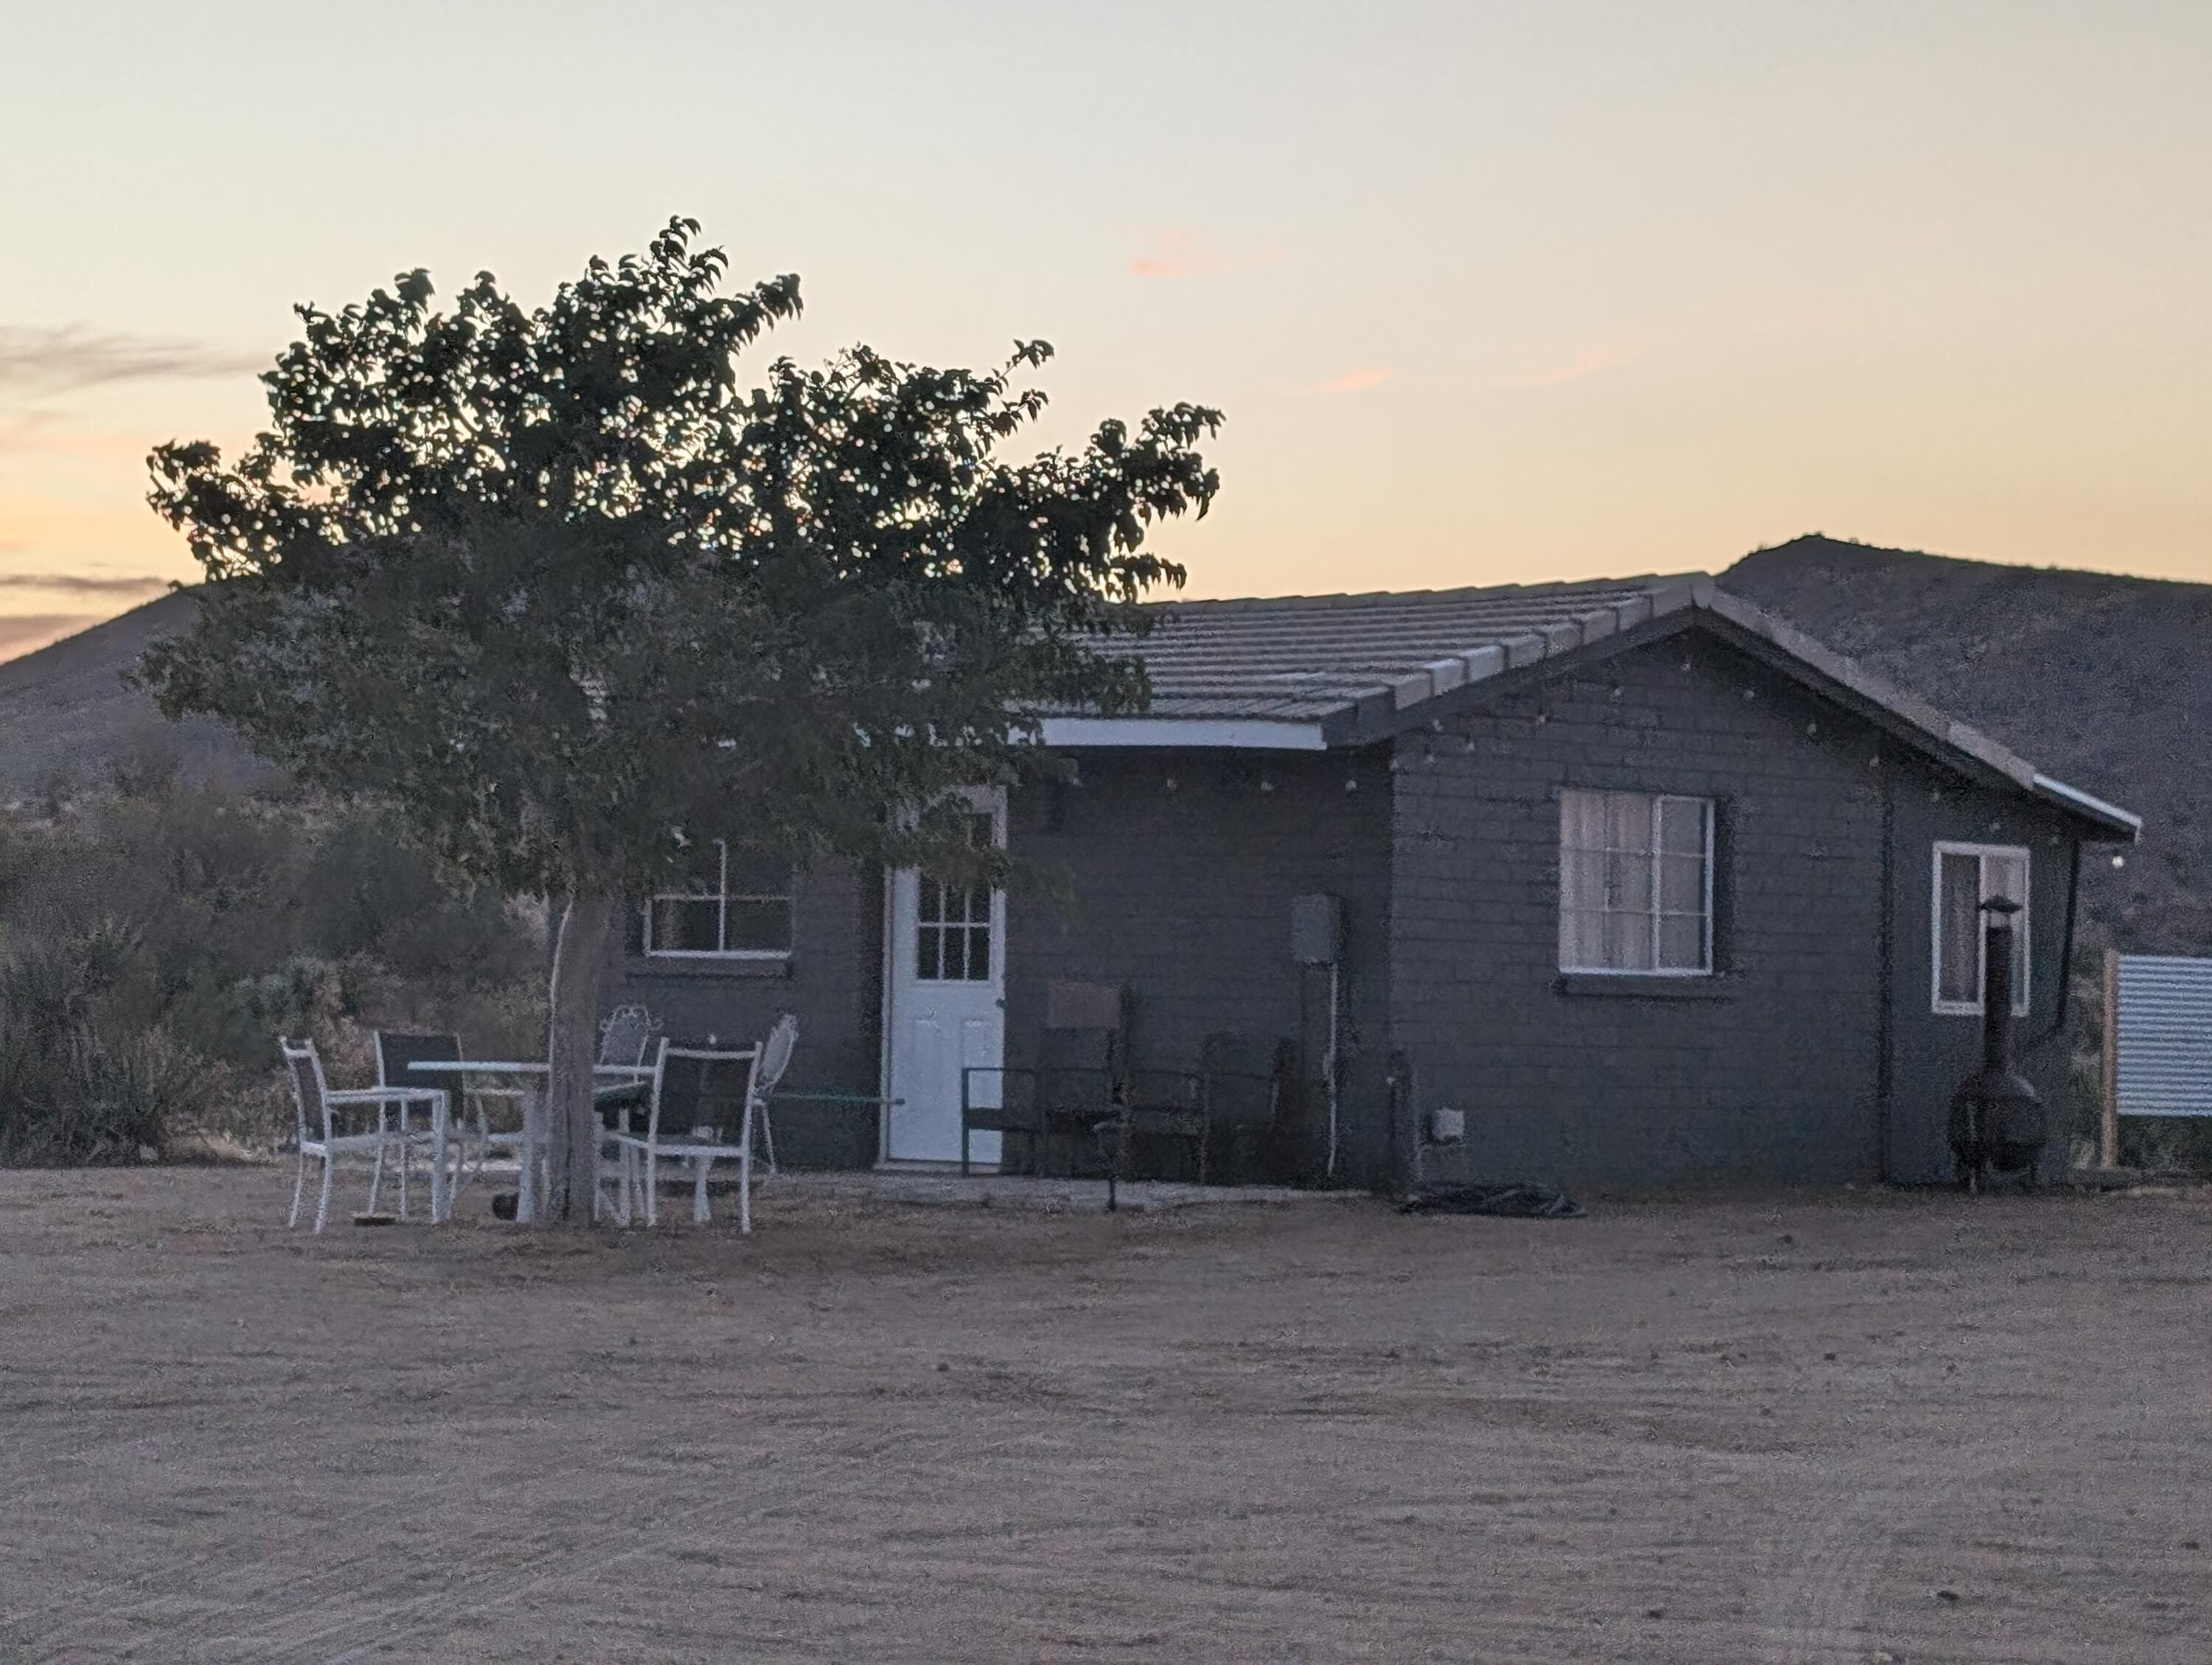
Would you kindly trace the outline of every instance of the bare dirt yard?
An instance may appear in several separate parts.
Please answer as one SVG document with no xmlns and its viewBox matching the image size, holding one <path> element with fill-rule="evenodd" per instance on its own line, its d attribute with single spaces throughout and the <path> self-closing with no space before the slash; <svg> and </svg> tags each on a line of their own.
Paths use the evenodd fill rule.
<svg viewBox="0 0 2212 1665">
<path fill-rule="evenodd" d="M 750 1241 L 718 1226 L 567 1242 L 490 1223 L 477 1189 L 456 1227 L 285 1232 L 288 1176 L 264 1170 L 0 1175 L 0 1650 L 7 1662 L 1054 1660 L 2189 1662 L 2212 1658 L 2212 1199 L 2188 1196 L 2011 1199 L 1844 1194 L 1601 1202 L 1577 1222 L 1404 1218 L 1367 1200 L 1059 1216 L 772 1193 Z"/>
</svg>

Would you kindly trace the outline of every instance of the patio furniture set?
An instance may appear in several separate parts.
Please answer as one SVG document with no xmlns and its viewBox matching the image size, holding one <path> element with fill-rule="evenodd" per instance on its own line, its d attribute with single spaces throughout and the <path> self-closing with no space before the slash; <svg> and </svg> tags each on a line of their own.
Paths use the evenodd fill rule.
<svg viewBox="0 0 2212 1665">
<path fill-rule="evenodd" d="M 417 1157 L 428 1162 L 431 1222 L 449 1218 L 454 1196 L 470 1180 L 481 1178 L 492 1152 L 512 1153 L 519 1172 L 513 1217 L 522 1223 L 535 1218 L 549 1190 L 544 1061 L 468 1060 L 454 1035 L 380 1031 L 374 1036 L 379 1079 L 374 1086 L 333 1090 L 312 1041 L 278 1040 L 295 1103 L 298 1170 L 289 1225 L 300 1222 L 311 1161 L 323 1169 L 313 1231 L 325 1228 L 339 1159 L 366 1158 L 371 1165 L 367 1213 L 374 1217 L 388 1164 L 395 1169 L 400 1218 L 409 1212 L 410 1170 Z M 659 1224 L 658 1190 L 666 1176 L 691 1183 L 695 1223 L 709 1221 L 708 1180 L 718 1162 L 738 1164 L 740 1231 L 750 1232 L 755 1146 L 759 1145 L 771 1177 L 776 1164 L 769 1107 L 797 1046 L 798 1023 L 787 1013 L 759 1045 L 740 1048 L 678 1045 L 661 1035 L 643 1006 L 625 1006 L 603 1022 L 592 1074 L 603 1131 L 598 1144 L 592 1208 L 626 1226 L 641 1214 L 648 1226 Z M 494 1129 L 490 1107 L 502 1103 L 520 1108 L 520 1128 Z"/>
<path fill-rule="evenodd" d="M 963 1067 L 961 1089 L 961 1172 L 971 1170 L 974 1133 L 990 1131 L 1023 1142 L 1022 1158 L 1032 1172 L 1103 1172 L 1110 1209 L 1120 1182 L 1132 1176 L 1140 1152 L 1154 1148 L 1171 1156 L 1185 1176 L 1202 1184 L 1224 1169 L 1232 1181 L 1249 1181 L 1286 1164 L 1283 1151 L 1297 1091 L 1297 1049 L 1286 1037 L 1270 1047 L 1247 1036 L 1222 1032 L 1204 1037 L 1194 1068 L 1156 1068 L 1136 1064 L 1137 997 L 1126 987 L 1056 979 L 1046 987 L 1044 1020 L 1031 1065 Z"/>
</svg>

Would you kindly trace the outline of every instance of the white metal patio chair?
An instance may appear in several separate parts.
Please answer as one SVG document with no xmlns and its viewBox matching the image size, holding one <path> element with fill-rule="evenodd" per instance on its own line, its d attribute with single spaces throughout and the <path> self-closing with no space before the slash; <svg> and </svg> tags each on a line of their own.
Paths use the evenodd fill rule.
<svg viewBox="0 0 2212 1665">
<path fill-rule="evenodd" d="M 617 1219 L 628 1224 L 635 1197 L 648 1226 L 658 1224 L 658 1193 L 662 1163 L 676 1164 L 694 1185 L 693 1219 L 696 1225 L 709 1223 L 708 1179 L 716 1162 L 733 1159 L 739 1170 L 740 1231 L 749 1233 L 754 1120 L 757 1106 L 757 1081 L 761 1048 L 731 1050 L 674 1047 L 663 1039 L 655 1052 L 645 1133 L 617 1132 L 612 1140 L 619 1153 Z M 680 1133 L 663 1133 L 663 1121 L 671 1119 Z"/>
<path fill-rule="evenodd" d="M 599 1063 L 602 1066 L 644 1066 L 659 1026 L 647 1008 L 641 1005 L 628 1005 L 613 1009 L 600 1024 Z"/>
<path fill-rule="evenodd" d="M 398 1146 L 401 1153 L 402 1215 L 405 1213 L 405 1108 L 414 1104 L 428 1104 L 431 1114 L 432 1218 L 434 1224 L 444 1214 L 441 1171 L 447 1134 L 448 1096 L 442 1089 L 383 1086 L 342 1091 L 330 1089 L 319 1053 L 311 1039 L 295 1042 L 280 1036 L 279 1045 L 295 1099 L 298 1170 L 288 1228 L 297 1226 L 310 1158 L 319 1158 L 324 1168 L 313 1231 L 319 1234 L 325 1225 L 333 1187 L 336 1161 L 343 1155 L 366 1155 L 374 1158 L 368 1209 L 374 1212 L 387 1152 Z M 378 1121 L 374 1133 L 341 1133 L 337 1131 L 337 1113 L 348 1108 L 369 1106 L 375 1106 Z M 392 1109 L 401 1109 L 399 1129 L 393 1128 Z"/>
<path fill-rule="evenodd" d="M 769 1177 L 775 1178 L 778 1174 L 770 1108 L 772 1097 L 789 1066 L 799 1033 L 797 1016 L 787 1012 L 781 1015 L 762 1046 L 750 1088 L 751 1111 L 763 1145 Z"/>
</svg>

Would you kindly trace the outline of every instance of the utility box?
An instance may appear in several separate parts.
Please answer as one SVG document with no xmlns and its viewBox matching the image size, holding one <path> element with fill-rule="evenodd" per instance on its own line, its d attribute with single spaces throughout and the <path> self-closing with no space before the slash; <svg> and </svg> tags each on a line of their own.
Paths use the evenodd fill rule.
<svg viewBox="0 0 2212 1665">
<path fill-rule="evenodd" d="M 1458 1109 L 1436 1109 L 1429 1111 L 1428 1121 L 1430 1142 L 1440 1145 L 1462 1143 L 1465 1136 L 1465 1112 Z"/>
<path fill-rule="evenodd" d="M 1293 961 L 1303 966 L 1334 965 L 1340 959 L 1343 933 L 1342 908 L 1340 898 L 1328 893 L 1306 893 L 1291 898 L 1291 951 Z"/>
</svg>

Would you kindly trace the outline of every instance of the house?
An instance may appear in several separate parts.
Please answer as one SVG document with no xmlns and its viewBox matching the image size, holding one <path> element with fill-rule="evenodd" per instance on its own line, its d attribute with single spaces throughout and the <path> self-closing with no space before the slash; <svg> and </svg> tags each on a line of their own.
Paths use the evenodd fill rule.
<svg viewBox="0 0 2212 1665">
<path fill-rule="evenodd" d="M 1328 1170 L 1321 1078 L 1336 1012 L 1335 1177 L 1360 1185 L 1521 1178 L 1589 1185 L 1948 1181 L 1947 1101 L 1978 1056 L 1983 900 L 2002 893 L 2025 904 L 2016 1000 L 2023 1068 L 2051 1097 L 2084 848 L 2134 840 L 2136 817 L 2059 781 L 1696 575 L 1555 586 L 1167 604 L 1142 648 L 1155 693 L 1145 715 L 1047 718 L 1042 738 L 1077 762 L 1078 781 L 975 799 L 980 826 L 1068 878 L 1062 896 L 968 893 L 902 872 L 744 871 L 719 854 L 696 893 L 656 898 L 631 921 L 608 998 L 647 1002 L 674 1035 L 754 1036 L 786 1009 L 805 1025 L 798 1085 L 898 1099 L 892 1106 L 816 1104 L 779 1119 L 785 1156 L 832 1166 L 957 1158 L 959 1064 L 1024 1063 L 1039 1043 L 1048 989 L 1074 980 L 1134 991 L 1136 1063 L 1188 1069 L 1209 1035 L 1291 1043 L 1305 1170 Z M 1333 965 L 1293 957 L 1294 907 L 1341 918 Z"/>
</svg>

